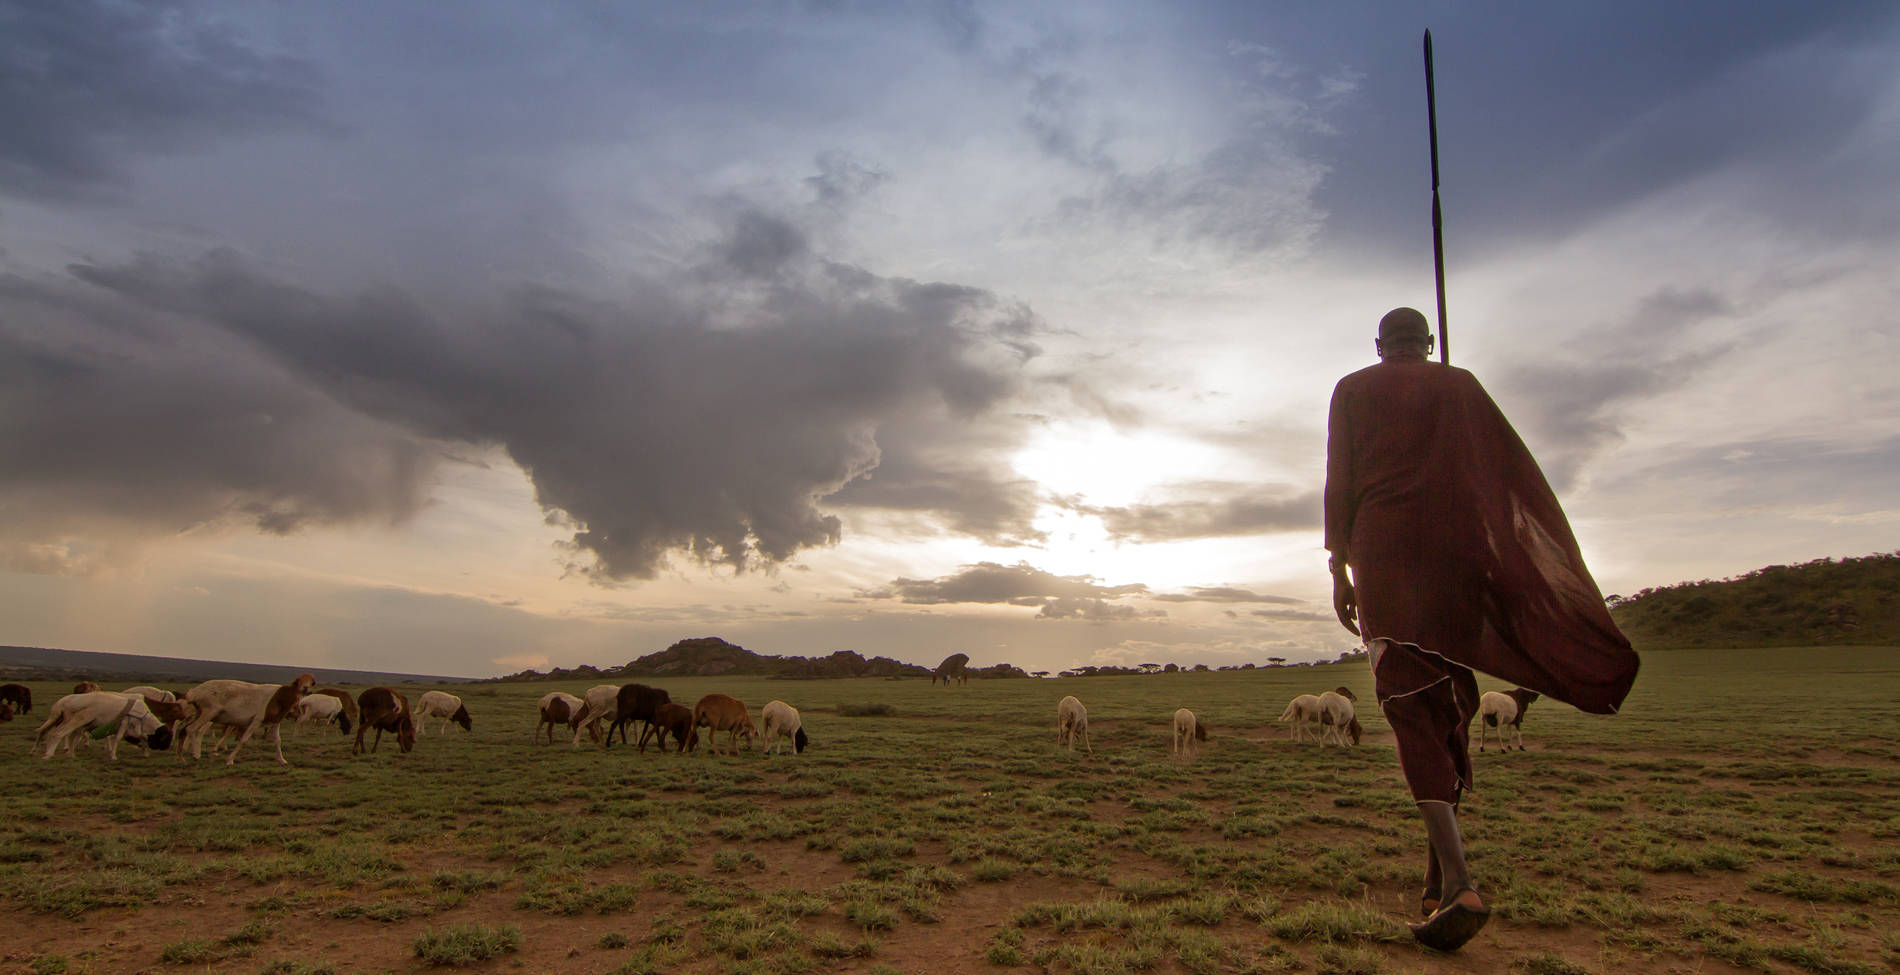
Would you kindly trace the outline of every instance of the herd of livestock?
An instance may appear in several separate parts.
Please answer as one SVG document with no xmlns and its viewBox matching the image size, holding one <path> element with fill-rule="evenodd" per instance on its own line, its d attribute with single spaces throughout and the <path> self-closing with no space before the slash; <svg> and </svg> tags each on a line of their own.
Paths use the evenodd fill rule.
<svg viewBox="0 0 1900 975">
<path fill-rule="evenodd" d="M 281 743 L 282 724 L 332 723 L 347 735 L 355 728 L 353 755 L 377 750 L 384 732 L 394 733 L 401 751 L 410 752 L 427 723 L 439 718 L 439 734 L 452 723 L 472 731 L 473 719 L 460 697 L 431 689 L 412 704 L 404 693 L 388 686 L 371 687 L 356 695 L 336 687 L 315 688 L 315 677 L 306 673 L 281 686 L 222 679 L 203 682 L 181 696 L 150 685 L 113 692 L 87 680 L 54 703 L 34 742 L 44 759 L 92 739 L 103 739 L 108 757 L 115 759 L 122 740 L 153 751 L 176 747 L 177 757 L 201 758 L 206 735 L 215 727 L 221 732 L 213 755 L 234 735 L 226 762 L 233 765 L 244 744 L 268 731 L 279 763 L 286 764 Z M 669 737 L 679 753 L 696 748 L 701 727 L 708 729 L 708 750 L 736 754 L 741 736 L 750 748 L 763 737 L 768 755 L 784 744 L 801 754 L 809 741 L 796 709 L 777 699 L 762 707 L 756 724 L 746 704 L 724 693 L 707 694 L 690 708 L 672 701 L 664 689 L 633 683 L 597 685 L 581 696 L 556 691 L 542 696 L 533 740 L 553 742 L 560 727 L 577 747 L 584 733 L 605 749 L 617 734 L 627 744 L 629 727 L 638 733 L 637 746 L 642 752 L 650 740 L 665 752 Z M 1318 694 L 1302 694 L 1291 701 L 1279 720 L 1291 725 L 1293 739 L 1345 745 L 1359 743 L 1364 732 L 1354 713 L 1355 693 L 1343 686 Z M 1519 688 L 1483 694 L 1480 703 L 1480 751 L 1494 730 L 1507 751 L 1512 739 L 1523 749 L 1521 722 L 1536 693 Z M 1087 709 L 1071 694 L 1057 705 L 1057 746 L 1073 751 L 1078 743 L 1090 754 Z M 1191 709 L 1181 708 L 1173 714 L 1171 746 L 1175 755 L 1193 755 L 1208 735 L 1209 728 Z M 0 685 L 0 723 L 32 710 L 31 689 L 17 683 Z M 366 746 L 366 733 L 377 733 Z"/>
</svg>

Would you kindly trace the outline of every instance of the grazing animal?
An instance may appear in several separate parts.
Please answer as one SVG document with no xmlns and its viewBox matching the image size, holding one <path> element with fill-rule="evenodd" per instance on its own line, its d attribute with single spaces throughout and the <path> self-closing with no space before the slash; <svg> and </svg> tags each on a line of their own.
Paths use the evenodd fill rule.
<svg viewBox="0 0 1900 975">
<path fill-rule="evenodd" d="M 14 717 L 12 706 L 10 701 L 0 700 L 0 723 L 11 721 Z"/>
<path fill-rule="evenodd" d="M 932 673 L 932 686 L 941 678 L 947 688 L 953 681 L 967 685 L 968 676 L 966 668 L 969 658 L 967 654 L 957 653 L 945 658 Z"/>
<path fill-rule="evenodd" d="M 571 726 L 576 722 L 584 705 L 581 699 L 565 692 L 550 692 L 541 698 L 538 705 L 540 715 L 534 734 L 534 742 L 539 743 L 544 727 L 549 745 L 554 743 L 555 725 Z"/>
<path fill-rule="evenodd" d="M 703 696 L 693 708 L 695 730 L 702 725 L 709 728 L 708 739 L 709 747 L 715 754 L 719 753 L 716 734 L 722 730 L 728 733 L 728 753 L 737 754 L 736 739 L 742 733 L 747 739 L 749 748 L 753 747 L 758 733 L 750 713 L 743 703 L 728 695 L 715 693 Z"/>
<path fill-rule="evenodd" d="M 1480 715 L 1481 723 L 1480 752 L 1485 750 L 1486 735 L 1496 729 L 1502 750 L 1509 751 L 1509 739 L 1506 734 L 1514 735 L 1520 751 L 1524 750 L 1521 727 L 1521 722 L 1527 709 L 1540 695 L 1536 692 L 1519 687 L 1507 692 L 1487 692 L 1480 697 Z"/>
<path fill-rule="evenodd" d="M 1293 699 L 1278 720 L 1282 722 L 1291 722 L 1292 740 L 1299 741 L 1309 737 L 1318 738 L 1319 716 L 1319 695 L 1303 694 Z"/>
<path fill-rule="evenodd" d="M 1088 721 L 1086 709 L 1078 699 L 1072 695 L 1063 697 L 1058 705 L 1057 727 L 1058 731 L 1058 747 L 1066 747 L 1071 753 L 1078 735 L 1084 745 L 1087 753 L 1092 755 L 1092 746 L 1089 741 L 1087 726 Z"/>
<path fill-rule="evenodd" d="M 355 699 L 348 691 L 338 688 L 328 687 L 315 690 L 311 694 L 327 696 L 337 699 L 341 703 L 343 716 L 347 719 L 340 723 L 343 732 L 347 734 L 350 730 L 351 725 L 359 721 L 359 709 Z"/>
<path fill-rule="evenodd" d="M 465 731 L 472 731 L 472 719 L 460 697 L 439 691 L 431 690 L 422 694 L 415 705 L 418 738 L 422 735 L 427 719 L 438 716 L 443 719 L 439 730 L 443 734 L 451 721 L 463 727 Z"/>
<path fill-rule="evenodd" d="M 278 764 L 289 765 L 281 751 L 281 725 L 284 720 L 293 718 L 298 704 L 315 684 L 315 676 L 304 672 L 284 685 L 261 685 L 232 680 L 211 680 L 198 685 L 187 694 L 187 702 L 196 707 L 197 713 L 187 727 L 194 759 L 201 758 L 203 738 L 213 724 L 242 730 L 227 759 L 227 765 L 233 765 L 243 745 L 261 730 L 268 728 L 272 736 Z"/>
<path fill-rule="evenodd" d="M 22 684 L 16 683 L 0 684 L 0 701 L 8 702 L 21 714 L 31 713 L 32 707 L 32 697 L 30 688 Z"/>
<path fill-rule="evenodd" d="M 1197 754 L 1199 750 L 1198 743 L 1207 741 L 1208 727 L 1200 721 L 1194 712 L 1186 708 L 1181 708 L 1174 712 L 1172 742 L 1174 754 Z"/>
<path fill-rule="evenodd" d="M 331 695 L 314 692 L 300 700 L 294 715 L 298 727 L 314 722 L 335 723 L 342 734 L 349 734 L 352 724 L 351 720 L 345 711 L 341 700 Z"/>
<path fill-rule="evenodd" d="M 1331 741 L 1344 747 L 1349 743 L 1345 739 L 1350 735 L 1352 745 L 1359 745 L 1364 730 L 1356 718 L 1353 705 L 1357 697 L 1347 688 L 1343 686 L 1319 695 L 1318 715 L 1321 729 L 1320 743 Z"/>
<path fill-rule="evenodd" d="M 666 690 L 637 683 L 620 686 L 616 695 L 616 715 L 613 723 L 609 726 L 603 748 L 611 744 L 615 730 L 620 733 L 623 744 L 627 742 L 626 730 L 629 725 L 642 723 L 650 727 L 660 705 L 672 702 Z M 646 736 L 642 732 L 642 741 Z"/>
<path fill-rule="evenodd" d="M 103 689 L 98 683 L 88 680 L 84 680 L 79 682 L 75 685 L 73 693 L 78 694 L 97 692 Z"/>
<path fill-rule="evenodd" d="M 588 689 L 583 696 L 584 705 L 579 716 L 571 719 L 574 724 L 573 744 L 578 747 L 582 727 L 586 728 L 591 740 L 600 742 L 604 724 L 617 718 L 619 685 L 601 684 Z"/>
<path fill-rule="evenodd" d="M 137 694 L 149 700 L 156 700 L 164 702 L 177 701 L 176 695 L 171 691 L 158 688 L 147 685 L 140 685 L 125 689 L 119 693 Z"/>
<path fill-rule="evenodd" d="M 115 761 L 120 740 L 137 740 L 152 749 L 162 750 L 170 745 L 171 733 L 151 712 L 143 697 L 103 691 L 92 691 L 64 696 L 53 704 L 47 719 L 36 731 L 36 745 L 44 744 L 43 759 L 50 758 L 63 743 L 70 756 L 77 738 L 94 729 L 115 726 L 107 738 L 106 748 L 109 759 Z"/>
<path fill-rule="evenodd" d="M 766 743 L 766 754 L 772 754 L 778 749 L 780 737 L 790 739 L 795 754 L 802 754 L 810 741 L 803 728 L 798 711 L 782 701 L 774 700 L 766 705 L 761 712 L 761 722 Z"/>
<path fill-rule="evenodd" d="M 698 738 L 693 710 L 679 704 L 669 702 L 659 706 L 653 719 L 643 731 L 639 743 L 642 752 L 650 734 L 654 736 L 659 746 L 660 751 L 664 752 L 666 735 L 670 733 L 678 744 L 678 751 L 683 753 L 697 746 Z"/>
<path fill-rule="evenodd" d="M 395 732 L 401 753 L 408 753 L 414 746 L 416 738 L 416 727 L 407 699 L 404 695 L 387 686 L 366 688 L 358 697 L 360 719 L 351 755 L 377 750 L 384 731 Z M 364 746 L 364 733 L 372 727 L 376 729 L 376 740 L 367 750 Z"/>
</svg>

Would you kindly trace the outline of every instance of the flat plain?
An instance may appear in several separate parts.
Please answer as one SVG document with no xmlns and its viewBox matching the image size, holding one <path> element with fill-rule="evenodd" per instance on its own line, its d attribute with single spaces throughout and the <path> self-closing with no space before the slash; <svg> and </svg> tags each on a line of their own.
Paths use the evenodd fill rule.
<svg viewBox="0 0 1900 975">
<path fill-rule="evenodd" d="M 286 769 L 254 741 L 234 765 L 130 752 L 110 764 L 99 747 L 44 761 L 30 751 L 33 731 L 65 686 L 34 683 L 35 713 L 0 727 L 0 972 L 356 973 L 430 971 L 605 973 L 1180 972 L 1446 973 L 1809 972 L 1861 975 L 1900 968 L 1900 648 L 1651 651 L 1625 712 L 1597 718 L 1542 700 L 1528 711 L 1525 751 L 1475 753 L 1478 783 L 1463 813 L 1472 868 L 1496 915 L 1462 953 L 1441 956 L 1412 945 L 1404 926 L 1416 913 L 1423 840 L 1363 663 L 1135 677 L 978 681 L 948 689 L 919 680 L 652 679 L 678 702 L 722 690 L 757 708 L 776 697 L 799 707 L 813 744 L 803 755 L 677 753 L 530 744 L 538 696 L 581 685 L 533 683 L 454 686 L 474 716 L 473 732 L 429 730 L 407 756 L 390 741 L 358 758 L 335 729 L 285 730 Z M 1291 696 L 1346 685 L 1357 691 L 1368 736 L 1356 749 L 1297 744 L 1275 720 Z M 1055 748 L 1055 703 L 1070 693 L 1089 706 L 1092 755 Z M 1198 758 L 1170 756 L 1169 716 L 1186 705 L 1213 728 Z"/>
</svg>

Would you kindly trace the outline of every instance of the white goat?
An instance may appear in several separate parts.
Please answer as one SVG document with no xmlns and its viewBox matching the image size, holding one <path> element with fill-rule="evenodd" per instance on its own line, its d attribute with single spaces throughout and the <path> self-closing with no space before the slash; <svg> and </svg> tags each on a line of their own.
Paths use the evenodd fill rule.
<svg viewBox="0 0 1900 975">
<path fill-rule="evenodd" d="M 579 718 L 574 721 L 573 746 L 578 746 L 583 727 L 587 730 L 592 740 L 600 741 L 603 722 L 611 722 L 617 717 L 619 685 L 601 684 L 588 689 L 583 696 L 584 704 Z"/>
<path fill-rule="evenodd" d="M 1528 706 L 1540 696 L 1537 692 L 1530 691 L 1520 687 L 1507 692 L 1487 692 L 1480 697 L 1480 719 L 1481 725 L 1480 750 L 1484 752 L 1487 735 L 1496 729 L 1502 750 L 1509 751 L 1510 736 L 1514 736 L 1519 750 L 1524 750 L 1521 723 Z"/>
<path fill-rule="evenodd" d="M 1058 747 L 1066 747 L 1072 753 L 1074 743 L 1079 736 L 1088 754 L 1092 754 L 1092 746 L 1089 742 L 1088 731 L 1088 722 L 1086 709 L 1078 699 L 1072 695 L 1063 698 L 1058 705 Z"/>
<path fill-rule="evenodd" d="M 322 694 L 310 694 L 300 699 L 294 712 L 294 719 L 301 735 L 301 726 L 315 722 L 337 724 L 344 734 L 348 734 L 347 719 L 341 720 L 344 712 L 342 701 L 334 696 Z"/>
<path fill-rule="evenodd" d="M 106 740 L 107 757 L 116 762 L 118 743 L 128 737 L 152 738 L 156 747 L 164 747 L 169 733 L 161 734 L 164 725 L 151 713 L 142 696 L 104 691 L 68 695 L 55 702 L 47 719 L 37 731 L 36 744 L 44 741 L 43 759 L 50 758 L 63 743 L 70 756 L 77 738 L 96 728 L 118 725 Z"/>
<path fill-rule="evenodd" d="M 432 690 L 422 694 L 413 710 L 417 736 L 422 736 L 426 719 L 433 717 L 443 718 L 438 732 L 445 732 L 451 721 L 462 726 L 465 731 L 472 731 L 472 720 L 460 697 L 439 691 Z"/>
<path fill-rule="evenodd" d="M 278 763 L 288 765 L 281 752 L 281 722 L 292 716 L 299 702 L 315 683 L 314 676 L 306 673 L 283 685 L 260 685 L 234 680 L 213 680 L 202 683 L 188 693 L 187 700 L 200 710 L 188 727 L 194 759 L 201 758 L 203 737 L 212 724 L 243 730 L 227 759 L 227 765 L 232 765 L 243 744 L 248 741 L 261 729 L 268 728 L 272 735 Z"/>
<path fill-rule="evenodd" d="M 1172 754 L 1198 754 L 1200 742 L 1206 741 L 1208 729 L 1189 708 L 1180 708 L 1173 715 Z"/>
<path fill-rule="evenodd" d="M 1360 744 L 1363 728 L 1356 719 L 1354 708 L 1354 696 L 1349 689 L 1342 687 L 1334 691 L 1328 691 L 1319 695 L 1319 720 L 1322 727 L 1321 742 L 1331 741 L 1342 746 L 1348 746 L 1346 738 L 1350 735 L 1352 745 Z"/>
<path fill-rule="evenodd" d="M 809 739 L 803 729 L 798 711 L 782 701 L 774 700 L 765 705 L 761 712 L 763 735 L 767 743 L 765 751 L 769 755 L 776 751 L 781 736 L 790 740 L 795 754 L 801 753 L 807 746 Z"/>
<path fill-rule="evenodd" d="M 1300 741 L 1310 737 L 1318 739 L 1320 699 L 1318 695 L 1302 694 L 1293 699 L 1278 720 L 1282 722 L 1291 722 L 1292 737 L 1293 741 Z"/>
<path fill-rule="evenodd" d="M 544 726 L 547 733 L 548 743 L 552 745 L 554 738 L 554 726 L 558 724 L 576 727 L 584 702 L 574 695 L 559 691 L 546 694 L 538 701 L 539 719 L 535 731 L 535 742 L 539 742 Z"/>
</svg>

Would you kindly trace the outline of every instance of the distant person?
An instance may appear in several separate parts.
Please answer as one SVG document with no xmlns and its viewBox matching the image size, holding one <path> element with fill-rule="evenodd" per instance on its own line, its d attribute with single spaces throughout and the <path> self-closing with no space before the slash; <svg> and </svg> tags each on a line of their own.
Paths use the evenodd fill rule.
<svg viewBox="0 0 1900 975">
<path fill-rule="evenodd" d="M 1400 765 L 1426 825 L 1428 856 L 1421 910 L 1428 920 L 1411 927 L 1418 942 L 1439 950 L 1456 950 L 1482 929 L 1490 913 L 1468 874 L 1456 813 L 1463 790 L 1472 786 L 1467 727 L 1479 704 L 1474 668 L 1593 713 L 1614 713 L 1629 693 L 1639 660 L 1610 617 L 1551 488 L 1510 424 L 1470 372 L 1428 360 L 1433 340 L 1425 317 L 1413 308 L 1397 308 L 1381 319 L 1375 347 L 1382 361 L 1341 379 L 1330 404 L 1324 534 L 1339 621 L 1368 644 L 1378 701 L 1394 732 Z"/>
</svg>

